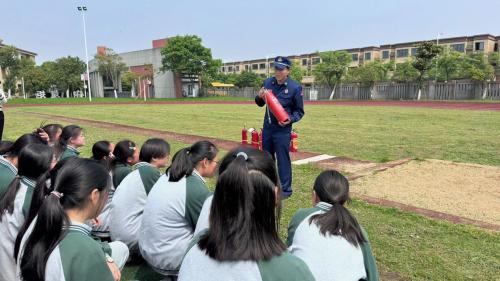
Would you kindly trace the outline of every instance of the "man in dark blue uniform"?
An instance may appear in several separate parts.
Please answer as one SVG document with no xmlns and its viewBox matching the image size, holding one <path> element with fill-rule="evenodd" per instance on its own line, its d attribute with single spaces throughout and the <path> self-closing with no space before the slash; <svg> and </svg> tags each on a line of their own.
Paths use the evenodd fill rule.
<svg viewBox="0 0 500 281">
<path fill-rule="evenodd" d="M 264 93 L 268 90 L 272 91 L 289 116 L 289 121 L 283 123 L 279 122 L 273 114 L 268 109 L 265 114 L 262 139 L 263 145 L 263 149 L 269 152 L 277 159 L 279 175 L 282 187 L 282 198 L 287 198 L 292 195 L 292 169 L 289 151 L 291 136 L 292 124 L 299 121 L 303 117 L 304 113 L 302 90 L 301 85 L 288 77 L 290 71 L 291 63 L 287 57 L 277 56 L 274 61 L 275 76 L 265 80 L 258 96 L 255 97 L 256 104 L 260 107 L 265 105 Z"/>
</svg>

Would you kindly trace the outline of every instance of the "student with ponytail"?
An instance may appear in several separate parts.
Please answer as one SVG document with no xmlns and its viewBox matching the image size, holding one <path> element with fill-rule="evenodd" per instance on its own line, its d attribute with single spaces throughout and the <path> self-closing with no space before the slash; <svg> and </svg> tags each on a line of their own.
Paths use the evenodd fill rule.
<svg viewBox="0 0 500 281">
<path fill-rule="evenodd" d="M 31 201 L 35 188 L 37 179 L 51 168 L 55 163 L 53 156 L 53 149 L 46 145 L 40 144 L 30 144 L 22 149 L 18 157 L 18 174 L 11 183 L 6 191 L 0 199 L 0 231 L 1 235 L 0 252 L 0 280 L 15 280 L 15 272 L 14 247 L 16 238 L 28 215 L 30 208 Z"/>
<path fill-rule="evenodd" d="M 56 154 L 59 160 L 62 160 L 69 157 L 79 157 L 79 153 L 77 149 L 85 145 L 85 138 L 84 133 L 82 128 L 76 125 L 68 125 L 62 129 L 62 131 L 59 142 L 56 146 Z"/>
<path fill-rule="evenodd" d="M 192 238 L 203 203 L 210 194 L 204 178 L 213 178 L 217 168 L 217 156 L 218 150 L 214 144 L 208 141 L 198 141 L 190 147 L 179 150 L 174 156 L 172 162 L 165 175 L 161 176 L 150 192 L 145 206 L 139 238 L 140 251 L 144 259 L 157 271 L 164 275 L 177 275 L 182 259 Z"/>
<path fill-rule="evenodd" d="M 111 216 L 109 220 L 109 229 L 112 241 L 123 241 L 129 248 L 131 252 L 138 253 L 139 230 L 147 197 L 151 189 L 161 175 L 159 168 L 165 168 L 170 152 L 170 146 L 164 139 L 154 138 L 148 140 L 142 145 L 139 156 L 140 162 L 134 166 L 134 171 L 127 175 L 116 189 L 111 204 Z"/>
<path fill-rule="evenodd" d="M 113 187 L 116 189 L 124 178 L 132 171 L 132 166 L 139 162 L 139 149 L 133 141 L 127 140 L 122 140 L 115 145 L 113 152 L 114 157 L 111 163 L 111 168 L 113 183 Z"/>
<path fill-rule="evenodd" d="M 20 243 L 17 269 L 20 280 L 41 281 L 70 280 L 74 281 L 93 280 L 111 281 L 120 279 L 120 267 L 123 266 L 128 257 L 128 250 L 124 244 L 119 242 L 110 243 L 114 256 L 120 256 L 118 261 L 105 254 L 100 244 L 90 237 L 90 229 L 84 222 L 97 216 L 106 200 L 110 184 L 109 174 L 103 166 L 93 160 L 73 158 L 68 160 L 58 170 L 54 181 L 51 185 L 53 189 L 43 201 L 35 219 L 32 224 L 32 229 L 23 236 Z"/>
<path fill-rule="evenodd" d="M 34 134 L 25 134 L 20 137 L 11 145 L 4 149 L 3 153 L 0 156 L 0 198 L 5 193 L 9 185 L 14 179 L 17 174 L 18 170 L 18 157 L 21 150 L 25 147 L 30 144 L 46 144 L 38 135 Z"/>
<path fill-rule="evenodd" d="M 365 280 L 374 281 L 379 279 L 376 264 L 366 234 L 355 218 L 343 205 L 350 201 L 349 192 L 349 182 L 343 175 L 336 171 L 330 170 L 321 173 L 316 179 L 314 185 L 312 199 L 314 207 L 297 211 L 290 223 L 287 242 L 290 252 L 300 258 L 309 266 L 316 280 Z"/>
<path fill-rule="evenodd" d="M 278 218 L 281 190 L 274 161 L 269 153 L 246 147 L 240 147 L 229 152 L 222 161 L 219 168 L 219 176 L 210 210 L 209 228 L 195 236 L 185 256 L 179 271 L 179 281 L 190 280 L 206 281 L 251 280 L 275 281 L 282 280 L 293 281 L 297 280 L 303 281 L 314 280 L 311 273 L 304 262 L 287 252 L 286 246 L 281 240 L 278 233 Z"/>
</svg>

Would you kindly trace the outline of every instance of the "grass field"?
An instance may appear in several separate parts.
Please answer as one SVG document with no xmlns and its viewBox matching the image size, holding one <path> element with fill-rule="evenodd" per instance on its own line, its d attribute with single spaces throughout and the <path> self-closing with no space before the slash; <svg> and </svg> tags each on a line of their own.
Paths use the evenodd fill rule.
<svg viewBox="0 0 500 281">
<path fill-rule="evenodd" d="M 399 211 L 395 209 L 373 205 L 354 199 L 349 207 L 354 213 L 368 232 L 379 267 L 384 271 L 394 272 L 408 280 L 496 280 L 500 274 L 500 234 L 465 225 L 457 225 L 447 222 L 434 220 L 410 213 Z M 479 126 L 478 132 L 491 130 L 498 135 L 498 127 L 488 123 L 498 119 L 499 115 L 480 112 L 467 112 L 467 117 L 461 116 L 462 126 L 455 119 L 460 117 L 460 112 L 444 112 L 440 110 L 415 110 L 405 109 L 411 117 L 405 118 L 403 110 L 389 109 L 373 109 L 359 108 L 360 112 L 355 112 L 354 107 L 346 109 L 335 107 L 335 115 L 340 116 L 347 115 L 340 119 L 352 123 L 370 123 L 364 130 L 373 138 L 382 138 L 383 134 L 377 133 L 373 119 L 390 120 L 389 114 L 395 115 L 404 123 L 392 122 L 392 127 L 396 129 L 398 124 L 415 124 L 412 129 L 404 129 L 405 134 L 421 135 L 426 137 L 425 144 L 434 138 L 429 135 L 437 124 L 417 125 L 426 114 L 428 123 L 436 116 L 443 118 L 454 128 Z M 247 118 L 261 119 L 258 109 L 253 112 L 243 109 L 239 110 L 244 117 L 229 118 L 228 107 L 205 109 L 183 107 L 186 112 L 179 117 L 182 107 L 154 107 L 154 113 L 148 113 L 145 108 L 134 106 L 121 107 L 109 106 L 86 111 L 93 108 L 71 108 L 75 115 L 88 118 L 118 118 L 119 114 L 139 110 L 146 116 L 165 116 L 159 122 L 164 122 L 160 128 L 167 130 L 182 130 L 182 124 L 188 124 L 190 120 L 184 120 L 190 113 L 197 116 L 190 121 L 199 124 L 188 129 L 208 135 L 236 139 L 228 133 L 221 135 L 224 130 L 218 126 L 208 126 L 213 120 L 228 120 L 228 129 L 233 128 L 239 132 L 239 123 Z M 309 165 L 294 167 L 294 196 L 284 203 L 280 230 L 282 237 L 286 238 L 286 228 L 291 217 L 298 208 L 308 207 L 310 203 L 310 190 L 315 177 L 320 173 L 319 169 Z M 17 136 L 38 126 L 41 120 L 22 113 L 26 110 L 10 109 L 7 113 L 6 134 L 5 139 L 13 139 Z M 149 137 L 86 126 L 87 146 L 82 149 L 82 156 L 89 156 L 91 144 L 97 140 L 106 139 L 113 141 L 128 138 L 140 143 Z M 124 270 L 122 280 L 157 280 L 157 276 L 145 264 L 128 266 Z M 343 129 L 334 128 L 338 139 L 349 138 L 342 143 L 362 143 L 354 137 L 349 137 L 349 133 L 362 137 L 354 128 L 349 131 L 347 125 L 337 125 Z M 498 166 L 498 139 L 494 139 L 483 132 L 479 139 L 494 146 L 489 153 L 496 153 L 487 160 Z M 370 152 L 366 150 L 362 153 L 353 149 L 342 148 L 344 152 L 366 157 L 357 157 L 364 159 L 376 159 L 380 152 Z M 140 118 L 124 118 L 122 122 L 146 127 L 150 127 L 146 120 Z M 418 157 L 432 156 L 431 151 L 421 152 L 420 143 L 416 142 L 412 149 Z M 59 114 L 70 114 L 70 109 L 60 108 L 40 109 L 35 110 Z M 457 132 L 452 134 L 454 139 L 440 137 L 442 142 L 458 142 L 466 137 Z M 383 143 L 369 146 L 373 149 L 389 152 L 392 144 Z M 320 107 L 309 107 L 308 118 L 319 114 Z M 172 146 L 172 154 L 185 144 L 169 141 Z M 314 129 L 305 118 L 301 132 Z M 317 148 L 333 151 L 340 148 L 326 146 L 328 142 L 322 141 L 324 145 Z M 447 148 L 440 142 L 432 149 L 436 151 Z M 483 144 L 480 148 L 469 147 L 468 149 L 486 149 Z M 418 129 L 426 129 L 427 133 L 419 133 Z M 391 137 L 399 133 L 385 132 Z M 400 157 L 398 153 L 394 153 L 392 157 Z M 473 159 L 461 157 L 462 161 Z M 314 145 L 307 148 L 314 151 Z M 469 130 L 464 130 L 460 132 L 464 134 Z M 479 122 L 487 119 L 490 122 Z M 371 137 L 363 137 L 365 141 Z M 211 117 L 209 113 L 218 117 Z"/>
<path fill-rule="evenodd" d="M 341 106 L 327 106 L 315 105 L 306 107 L 306 116 L 295 127 L 299 133 L 300 150 L 303 150 L 377 162 L 384 162 L 406 157 L 438 159 L 500 166 L 500 112 L 496 111 L 449 110 L 418 108 Z M 72 107 L 37 107 L 8 109 L 13 114 L 19 111 L 26 112 L 37 112 L 113 122 L 176 132 L 233 140 L 239 140 L 241 127 L 245 124 L 249 127 L 262 127 L 264 109 L 249 105 L 220 105 L 216 104 L 204 105 L 195 104 L 189 105 L 170 104 L 172 105 L 129 105 L 125 107 L 119 105 Z"/>
</svg>

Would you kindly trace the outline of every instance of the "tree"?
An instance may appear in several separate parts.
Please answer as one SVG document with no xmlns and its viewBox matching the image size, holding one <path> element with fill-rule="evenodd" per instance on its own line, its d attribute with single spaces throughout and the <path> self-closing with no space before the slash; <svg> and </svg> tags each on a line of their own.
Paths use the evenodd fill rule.
<svg viewBox="0 0 500 281">
<path fill-rule="evenodd" d="M 329 99 L 333 99 L 335 93 L 336 85 L 341 82 L 342 77 L 346 74 L 348 67 L 352 60 L 352 56 L 348 52 L 344 51 L 331 51 L 327 52 L 322 52 L 317 54 L 321 57 L 321 62 L 314 68 L 313 73 L 315 80 L 326 85 L 330 88 L 333 88 Z"/>
<path fill-rule="evenodd" d="M 293 60 L 295 61 L 291 61 L 291 65 L 289 75 L 290 78 L 296 81 L 300 84 L 303 78 L 303 72 L 297 60 Z"/>
<path fill-rule="evenodd" d="M 101 54 L 99 53 L 94 56 L 97 61 L 98 69 L 99 72 L 104 74 L 111 81 L 114 92 L 115 98 L 117 98 L 117 91 L 119 84 L 120 74 L 125 71 L 127 68 L 121 57 L 112 50 L 114 49 L 106 48 L 104 53 Z"/>
<path fill-rule="evenodd" d="M 432 67 L 432 63 L 435 58 L 439 55 L 441 51 L 441 47 L 436 45 L 430 41 L 420 43 L 417 47 L 415 59 L 413 62 L 414 67 L 419 73 L 417 80 L 419 88 L 417 99 L 420 100 L 424 76 L 428 73 L 428 70 Z"/>
<path fill-rule="evenodd" d="M 55 72 L 54 74 L 58 76 L 54 82 L 58 89 L 66 91 L 66 96 L 68 97 L 70 92 L 78 89 L 82 89 L 81 73 L 82 75 L 86 68 L 84 62 L 78 57 L 66 56 L 68 57 L 62 57 L 55 60 Z"/>
<path fill-rule="evenodd" d="M 34 93 L 39 90 L 43 90 L 46 84 L 46 78 L 44 73 L 40 67 L 36 66 L 34 60 L 26 58 L 22 58 L 20 61 L 19 77 L 24 80 L 24 88 L 25 92 L 28 96 Z"/>
<path fill-rule="evenodd" d="M 406 62 L 399 64 L 397 64 L 393 73 L 392 80 L 396 82 L 402 82 L 404 83 L 411 82 L 415 81 L 418 77 L 419 73 L 418 70 L 413 67 L 413 62 L 411 61 L 406 61 Z"/>
<path fill-rule="evenodd" d="M 181 75 L 190 79 L 191 84 L 204 73 L 210 75 L 217 71 L 220 65 L 220 61 L 212 59 L 211 49 L 203 46 L 201 38 L 194 35 L 186 35 L 184 36 L 177 36 L 169 38 L 168 43 L 161 51 L 162 57 L 162 71 L 171 71 Z"/>
<path fill-rule="evenodd" d="M 394 69 L 394 63 L 390 62 L 386 63 L 383 63 L 379 60 L 373 60 L 375 61 L 368 62 L 357 68 L 354 68 L 349 74 L 349 80 L 360 83 L 366 86 L 370 86 L 370 92 L 372 97 L 374 96 L 375 92 L 374 86 L 376 82 L 387 81 L 389 80 L 389 72 Z"/>
<path fill-rule="evenodd" d="M 437 69 L 434 66 L 434 75 L 437 71 L 437 76 L 439 80 L 443 80 L 446 82 L 452 79 L 456 79 L 461 78 L 463 74 L 461 70 L 463 69 L 462 64 L 464 57 L 464 55 L 451 49 L 448 47 L 443 48 L 441 54 L 434 60 L 438 61 L 434 64 L 431 65 L 437 65 Z"/>
<path fill-rule="evenodd" d="M 241 74 L 237 75 L 234 84 L 238 87 L 242 88 L 245 87 L 252 87 L 256 88 L 261 86 L 263 81 L 263 79 L 257 74 L 251 71 L 242 71 Z"/>
<path fill-rule="evenodd" d="M 488 60 L 488 58 L 485 54 L 481 53 L 475 53 L 468 55 L 465 59 L 464 66 L 464 70 L 467 78 L 480 82 L 482 82 L 483 86 L 483 93 L 482 98 L 485 99 L 487 94 L 487 90 L 486 83 L 487 82 L 494 78 L 494 69 Z"/>
<path fill-rule="evenodd" d="M 3 84 L 4 91 L 7 91 L 10 96 L 11 90 L 16 88 L 17 77 L 20 65 L 20 61 L 19 56 L 17 49 L 13 46 L 4 46 L 0 48 L 0 66 L 2 73 L 3 78 L 4 76 L 4 86 Z"/>
<path fill-rule="evenodd" d="M 123 90 L 127 91 L 131 91 L 136 88 L 136 81 L 138 80 L 139 76 L 140 75 L 136 73 L 131 71 L 127 71 L 123 73 L 122 78 L 122 86 Z"/>
<path fill-rule="evenodd" d="M 489 54 L 488 59 L 489 62 L 492 66 L 496 75 L 500 75 L 500 53 L 498 52 L 494 52 Z M 496 78 L 495 76 L 494 79 Z"/>
</svg>

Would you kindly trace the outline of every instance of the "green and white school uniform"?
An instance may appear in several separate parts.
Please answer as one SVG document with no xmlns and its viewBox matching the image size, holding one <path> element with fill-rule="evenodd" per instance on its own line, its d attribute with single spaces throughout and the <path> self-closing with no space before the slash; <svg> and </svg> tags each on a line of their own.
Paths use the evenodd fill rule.
<svg viewBox="0 0 500 281">
<path fill-rule="evenodd" d="M 146 261 L 155 269 L 165 274 L 176 274 L 179 268 L 193 235 L 203 203 L 210 193 L 202 176 L 195 169 L 190 176 L 184 177 L 177 182 L 168 182 L 168 175 L 161 176 L 150 192 L 148 196 L 142 219 L 142 224 L 139 236 L 139 246 L 141 254 Z"/>
<path fill-rule="evenodd" d="M 12 163 L 2 156 L 0 156 L 0 198 L 2 198 L 6 191 L 7 191 L 8 187 L 17 174 L 17 169 Z"/>
<path fill-rule="evenodd" d="M 310 281 L 314 280 L 312 274 L 305 263 L 298 258 L 285 251 L 280 256 L 276 256 L 267 261 L 247 261 L 221 262 L 211 258 L 203 251 L 198 247 L 199 238 L 206 232 L 202 231 L 199 235 L 195 236 L 191 247 L 186 254 L 183 261 L 179 272 L 178 281 L 189 281 L 193 280 L 202 281 L 231 281 L 235 280 L 244 281 Z"/>
<path fill-rule="evenodd" d="M 332 205 L 324 202 L 319 202 L 315 207 L 306 209 L 300 209 L 294 216 L 289 224 L 287 244 L 291 253 L 301 259 L 308 265 L 316 280 L 320 281 L 325 280 L 344 280 L 348 281 L 367 280 L 378 280 L 378 273 L 375 261 L 368 241 L 357 247 L 354 246 L 341 236 L 333 235 L 326 236 L 321 234 L 319 228 L 316 223 L 310 223 L 310 218 L 314 215 L 326 213 L 331 209 Z M 368 240 L 367 234 L 363 231 L 364 238 Z"/>
<path fill-rule="evenodd" d="M 203 231 L 209 228 L 209 218 L 211 206 L 212 205 L 213 195 L 210 195 L 205 201 L 200 212 L 194 233 L 194 235 L 196 235 L 202 231 Z"/>
<path fill-rule="evenodd" d="M 128 174 L 132 172 L 132 167 L 129 165 L 119 163 L 119 164 L 116 165 L 113 170 L 113 185 L 115 189 L 118 187 L 121 182 Z"/>
<path fill-rule="evenodd" d="M 59 159 L 59 161 L 60 161 L 67 158 L 72 157 L 79 157 L 80 152 L 78 152 L 76 148 L 73 147 L 68 145 L 61 155 Z"/>
<path fill-rule="evenodd" d="M 114 281 L 113 276 L 107 264 L 106 256 L 100 243 L 91 238 L 90 233 L 90 226 L 81 223 L 73 222 L 67 228 L 67 233 L 51 253 L 47 261 L 45 269 L 45 281 Z M 24 235 L 21 245 L 22 252 L 20 258 L 24 253 L 24 244 L 28 235 Z M 18 261 L 17 273 L 20 274 L 19 262 Z"/>
<path fill-rule="evenodd" d="M 139 230 L 148 193 L 161 175 L 159 170 L 151 164 L 145 162 L 141 162 L 135 165 L 135 170 L 125 177 L 115 191 L 111 205 L 110 230 L 111 237 L 113 241 L 121 241 L 125 243 L 132 252 L 138 250 Z"/>
<path fill-rule="evenodd" d="M 1 236 L 0 249 L 0 280 L 15 280 L 16 264 L 13 255 L 15 241 L 20 229 L 23 225 L 28 214 L 34 190 L 36 185 L 35 181 L 22 176 L 19 189 L 16 194 L 13 211 L 12 213 L 4 212 L 2 215 L 2 219 L 0 223 L 0 232 Z"/>
</svg>

